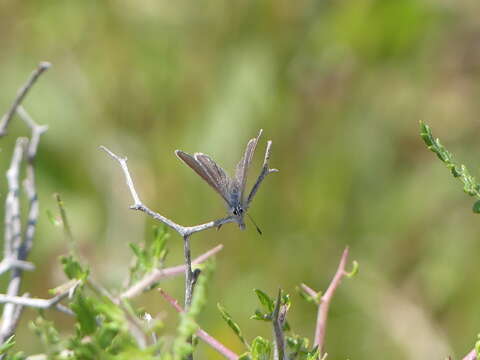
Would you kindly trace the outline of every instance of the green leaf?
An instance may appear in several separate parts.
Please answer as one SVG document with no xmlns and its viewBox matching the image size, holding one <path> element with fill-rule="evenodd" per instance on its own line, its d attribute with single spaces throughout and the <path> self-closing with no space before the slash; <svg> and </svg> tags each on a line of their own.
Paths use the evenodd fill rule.
<svg viewBox="0 0 480 360">
<path fill-rule="evenodd" d="M 271 313 L 274 310 L 275 306 L 274 300 L 269 297 L 266 293 L 259 289 L 254 289 L 254 291 L 258 298 L 261 304 L 265 307 L 267 311 Z"/>
<path fill-rule="evenodd" d="M 424 141 L 428 149 L 435 153 L 446 165 L 454 177 L 459 179 L 463 184 L 463 188 L 464 192 L 471 196 L 474 196 L 480 199 L 480 185 L 463 164 L 458 164 L 454 162 L 452 154 L 441 144 L 439 139 L 434 138 L 432 133 L 430 127 L 422 122 L 420 122 L 420 135 Z"/>
<path fill-rule="evenodd" d="M 306 356 L 305 360 L 318 360 L 320 356 L 320 352 L 317 345 L 316 347 L 315 347 L 315 348 L 306 354 Z M 325 356 L 323 356 L 321 360 L 325 359 Z"/>
<path fill-rule="evenodd" d="M 353 266 L 352 270 L 344 275 L 347 276 L 349 278 L 355 277 L 357 273 L 358 275 L 359 268 L 359 264 L 358 262 L 354 260 L 352 264 Z"/>
<path fill-rule="evenodd" d="M 226 310 L 220 303 L 217 303 L 217 307 L 220 312 L 222 316 L 222 317 L 227 324 L 234 332 L 245 346 L 249 347 L 249 346 L 242 334 L 242 332 L 238 324 L 233 320 L 231 316 Z"/>
<path fill-rule="evenodd" d="M 252 360 L 252 359 L 249 352 L 247 352 L 242 354 L 238 357 L 238 359 L 236 360 Z"/>
<path fill-rule="evenodd" d="M 65 273 L 69 279 L 86 280 L 89 274 L 89 270 L 87 269 L 82 268 L 82 267 L 78 261 L 71 255 L 67 256 L 62 256 L 61 259 L 61 263 L 63 264 L 63 268 Z"/>
<path fill-rule="evenodd" d="M 254 314 L 249 318 L 253 320 L 267 321 L 271 321 L 271 314 L 268 314 L 264 313 L 257 309 Z"/>
<path fill-rule="evenodd" d="M 33 321 L 29 324 L 30 329 L 38 336 L 46 349 L 46 352 L 50 358 L 54 358 L 61 350 L 59 345 L 61 341 L 58 332 L 54 326 L 53 322 L 47 320 L 41 316 L 39 316 Z"/>
<path fill-rule="evenodd" d="M 72 310 L 75 314 L 77 318 L 81 335 L 89 335 L 94 333 L 97 328 L 97 324 L 96 319 L 98 312 L 95 307 L 95 304 L 93 299 L 85 297 L 84 295 L 78 293 L 75 297 L 74 303 L 73 301 L 70 306 Z"/>
<path fill-rule="evenodd" d="M 308 302 L 312 303 L 316 305 L 319 305 L 321 300 L 322 294 L 321 292 L 316 292 L 318 293 L 314 296 L 312 296 L 300 286 L 298 286 L 297 285 L 296 290 L 301 297 Z"/>
<path fill-rule="evenodd" d="M 251 350 L 252 359 L 257 360 L 269 360 L 271 356 L 272 350 L 272 343 L 267 340 L 259 336 L 252 341 Z"/>
<path fill-rule="evenodd" d="M 0 354 L 4 354 L 11 348 L 15 345 L 15 340 L 14 342 L 15 335 L 11 335 L 1 346 L 0 344 Z"/>
<path fill-rule="evenodd" d="M 61 225 L 61 223 L 53 214 L 51 210 L 46 210 L 46 214 L 49 221 L 53 226 L 57 226 L 57 227 Z"/>
<path fill-rule="evenodd" d="M 166 245 L 167 241 L 170 236 L 167 230 L 166 226 L 159 227 L 157 225 L 154 229 L 154 238 L 152 246 L 152 256 L 156 259 L 163 261 L 165 256 L 167 255 Z"/>
<path fill-rule="evenodd" d="M 473 205 L 472 210 L 473 212 L 478 214 L 479 212 L 480 214 L 480 200 L 477 200 Z"/>
</svg>

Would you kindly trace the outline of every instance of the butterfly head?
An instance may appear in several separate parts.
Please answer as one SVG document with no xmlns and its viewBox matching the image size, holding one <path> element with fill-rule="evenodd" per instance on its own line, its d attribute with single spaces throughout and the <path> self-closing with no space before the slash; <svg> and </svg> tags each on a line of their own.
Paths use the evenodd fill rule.
<svg viewBox="0 0 480 360">
<path fill-rule="evenodd" d="M 233 215 L 241 230 L 243 230 L 245 229 L 245 225 L 243 219 L 244 216 L 246 212 L 242 205 L 236 205 L 235 207 L 231 208 L 231 215 Z"/>
</svg>

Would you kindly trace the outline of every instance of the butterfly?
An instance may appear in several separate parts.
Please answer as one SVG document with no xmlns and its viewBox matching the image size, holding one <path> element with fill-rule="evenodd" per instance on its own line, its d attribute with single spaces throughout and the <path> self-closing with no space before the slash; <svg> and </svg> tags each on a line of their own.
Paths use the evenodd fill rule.
<svg viewBox="0 0 480 360">
<path fill-rule="evenodd" d="M 247 145 L 243 156 L 240 160 L 236 167 L 235 176 L 232 178 L 208 155 L 201 153 L 195 153 L 191 155 L 180 150 L 175 151 L 176 156 L 185 163 L 213 188 L 223 199 L 227 204 L 229 216 L 232 216 L 242 230 L 245 229 L 244 217 L 247 212 L 250 203 L 261 179 L 260 175 L 252 189 L 247 197 L 245 191 L 248 170 L 251 164 L 254 153 L 259 139 L 263 131 L 260 130 L 257 137 L 250 139 Z M 249 216 L 256 227 L 258 232 L 262 232 Z"/>
</svg>

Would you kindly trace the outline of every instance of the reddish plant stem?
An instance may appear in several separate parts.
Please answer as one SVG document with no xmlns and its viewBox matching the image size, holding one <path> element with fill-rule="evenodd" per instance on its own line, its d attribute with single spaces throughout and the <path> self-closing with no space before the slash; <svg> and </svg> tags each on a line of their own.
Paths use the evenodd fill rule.
<svg viewBox="0 0 480 360">
<path fill-rule="evenodd" d="M 345 269 L 349 252 L 348 247 L 346 247 L 341 257 L 339 265 L 335 274 L 326 291 L 322 297 L 318 308 L 317 320 L 314 341 L 314 345 L 316 345 L 320 351 L 320 358 L 322 358 L 323 354 L 324 343 L 329 307 L 334 294 L 344 276 L 348 274 Z"/>
<path fill-rule="evenodd" d="M 210 335 L 205 331 L 200 328 L 196 332 L 197 336 L 226 358 L 230 360 L 236 360 L 239 356 Z M 176 299 L 171 296 L 162 289 L 160 289 L 160 294 L 169 302 L 171 306 L 175 308 L 176 311 L 180 313 L 184 312 L 184 309 L 180 305 Z"/>
</svg>

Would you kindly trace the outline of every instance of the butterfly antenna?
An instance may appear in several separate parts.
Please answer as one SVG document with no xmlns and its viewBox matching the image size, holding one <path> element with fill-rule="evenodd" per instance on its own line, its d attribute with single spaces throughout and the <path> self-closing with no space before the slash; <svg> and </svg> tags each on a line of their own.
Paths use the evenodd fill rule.
<svg viewBox="0 0 480 360">
<path fill-rule="evenodd" d="M 247 215 L 248 217 L 256 228 L 257 232 L 261 235 L 263 234 L 261 230 L 250 215 L 248 212 Z"/>
</svg>

